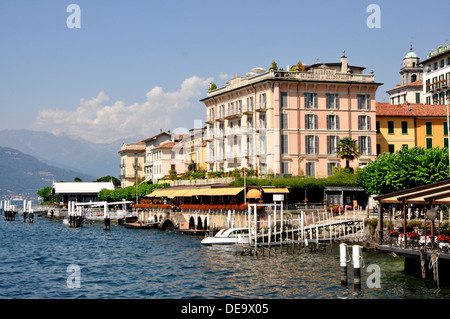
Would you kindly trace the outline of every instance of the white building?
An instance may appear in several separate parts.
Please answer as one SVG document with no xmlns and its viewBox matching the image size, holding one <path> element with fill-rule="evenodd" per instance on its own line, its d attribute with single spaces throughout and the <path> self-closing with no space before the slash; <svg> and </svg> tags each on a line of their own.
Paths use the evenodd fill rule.
<svg viewBox="0 0 450 319">
<path fill-rule="evenodd" d="M 112 180 L 111 182 L 53 182 L 52 189 L 52 195 L 61 196 L 61 202 L 66 203 L 69 201 L 83 202 L 87 202 L 91 201 L 94 202 L 98 200 L 98 194 L 102 189 L 115 190 Z"/>
<path fill-rule="evenodd" d="M 420 62 L 423 67 L 423 86 L 424 102 L 428 104 L 447 104 L 450 100 L 450 44 L 445 44 L 432 51 L 428 54 L 427 59 Z"/>
</svg>

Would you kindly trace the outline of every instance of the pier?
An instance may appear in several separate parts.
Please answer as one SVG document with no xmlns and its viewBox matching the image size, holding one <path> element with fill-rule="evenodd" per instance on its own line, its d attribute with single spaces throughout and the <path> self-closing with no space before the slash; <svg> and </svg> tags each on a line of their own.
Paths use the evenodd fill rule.
<svg viewBox="0 0 450 319">
<path fill-rule="evenodd" d="M 375 197 L 379 202 L 378 249 L 405 257 L 405 273 L 420 277 L 433 280 L 439 285 L 440 281 L 450 282 L 450 235 L 439 232 L 444 224 L 442 211 L 440 206 L 450 204 L 450 178 L 442 181 L 426 185 Z"/>
</svg>

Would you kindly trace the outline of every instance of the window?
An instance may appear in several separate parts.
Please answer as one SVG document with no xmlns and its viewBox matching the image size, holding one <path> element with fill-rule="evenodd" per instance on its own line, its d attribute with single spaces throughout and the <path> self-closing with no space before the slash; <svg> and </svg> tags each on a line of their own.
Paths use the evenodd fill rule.
<svg viewBox="0 0 450 319">
<path fill-rule="evenodd" d="M 247 100 L 247 111 L 253 111 L 253 97 L 248 97 Z"/>
<path fill-rule="evenodd" d="M 421 103 L 420 94 L 418 91 L 416 94 L 416 103 Z"/>
<path fill-rule="evenodd" d="M 259 95 L 260 103 L 260 108 L 266 108 L 266 95 L 267 94 L 263 93 Z"/>
<path fill-rule="evenodd" d="M 362 116 L 358 116 L 358 129 L 366 131 L 371 129 L 371 126 L 370 117 L 365 115 L 360 115 Z"/>
<path fill-rule="evenodd" d="M 306 165 L 306 175 L 310 177 L 315 177 L 315 163 L 313 162 L 307 162 Z"/>
<path fill-rule="evenodd" d="M 447 122 L 443 122 L 443 135 L 446 136 L 448 135 L 448 127 Z"/>
<path fill-rule="evenodd" d="M 432 135 L 432 122 L 426 122 L 426 135 Z"/>
<path fill-rule="evenodd" d="M 330 130 L 339 130 L 339 117 L 336 115 L 327 115 L 327 129 Z"/>
<path fill-rule="evenodd" d="M 395 153 L 395 145 L 391 144 L 389 144 L 388 147 L 389 153 Z"/>
<path fill-rule="evenodd" d="M 358 139 L 359 148 L 360 148 L 359 150 L 362 155 L 370 155 L 371 153 L 371 138 L 368 136 L 360 136 Z"/>
<path fill-rule="evenodd" d="M 336 153 L 339 142 L 339 137 L 337 136 L 327 136 L 327 154 L 334 154 Z"/>
<path fill-rule="evenodd" d="M 448 148 L 449 143 L 448 142 L 448 138 L 446 137 L 444 137 L 444 147 L 447 147 Z"/>
<path fill-rule="evenodd" d="M 339 99 L 338 94 L 326 94 L 326 108 L 329 109 L 339 109 Z"/>
<path fill-rule="evenodd" d="M 237 107 L 236 114 L 242 114 L 242 100 L 238 100 L 236 104 L 236 109 Z"/>
<path fill-rule="evenodd" d="M 315 93 L 305 93 L 305 108 L 317 108 L 317 94 Z"/>
<path fill-rule="evenodd" d="M 432 138 L 426 138 L 426 148 L 429 149 L 433 147 Z"/>
<path fill-rule="evenodd" d="M 259 119 L 259 126 L 261 129 L 265 129 L 266 127 L 266 115 L 264 114 L 260 114 Z"/>
<path fill-rule="evenodd" d="M 305 129 L 317 129 L 317 124 L 318 120 L 317 119 L 317 115 L 313 114 L 305 114 Z"/>
<path fill-rule="evenodd" d="M 281 173 L 284 174 L 289 174 L 289 162 L 282 162 L 281 165 Z"/>
<path fill-rule="evenodd" d="M 254 155 L 253 142 L 253 137 L 251 136 L 247 136 L 247 153 L 249 156 L 253 156 Z"/>
<path fill-rule="evenodd" d="M 289 107 L 288 106 L 288 92 L 281 92 L 280 101 L 280 107 L 283 108 Z"/>
<path fill-rule="evenodd" d="M 306 154 L 318 154 L 318 136 L 312 135 L 306 135 L 305 138 L 305 140 Z"/>
<path fill-rule="evenodd" d="M 280 116 L 280 128 L 283 129 L 288 129 L 288 114 L 286 113 L 281 113 Z"/>
<path fill-rule="evenodd" d="M 394 132 L 394 122 L 392 121 L 388 121 L 388 132 L 389 134 L 393 134 Z"/>
<path fill-rule="evenodd" d="M 408 132 L 408 123 L 406 121 L 402 121 L 402 134 L 407 134 Z"/>
<path fill-rule="evenodd" d="M 340 167 L 339 163 L 333 162 L 329 162 L 327 165 L 328 176 L 329 176 L 333 175 L 334 171 L 335 166 L 336 167 Z"/>
<path fill-rule="evenodd" d="M 265 153 L 266 155 L 266 135 L 264 134 L 260 134 L 259 139 L 259 153 L 264 155 Z"/>
<path fill-rule="evenodd" d="M 376 154 L 379 155 L 381 154 L 381 145 L 380 144 L 376 144 Z"/>
<path fill-rule="evenodd" d="M 380 122 L 378 121 L 376 121 L 376 133 L 380 133 Z"/>
<path fill-rule="evenodd" d="M 370 110 L 370 95 L 358 95 L 358 109 L 361 110 Z"/>
<path fill-rule="evenodd" d="M 281 135 L 280 145 L 281 147 L 281 154 L 287 154 L 288 152 L 288 135 Z"/>
</svg>

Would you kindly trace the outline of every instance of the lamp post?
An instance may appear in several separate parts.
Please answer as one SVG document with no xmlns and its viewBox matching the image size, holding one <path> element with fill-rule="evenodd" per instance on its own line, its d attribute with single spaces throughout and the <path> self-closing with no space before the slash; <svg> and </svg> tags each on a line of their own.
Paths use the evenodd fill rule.
<svg viewBox="0 0 450 319">
<path fill-rule="evenodd" d="M 136 193 L 136 204 L 138 204 L 138 160 L 137 153 L 134 153 L 135 157 L 134 156 L 134 161 L 135 177 Z"/>
<path fill-rule="evenodd" d="M 450 95 L 446 97 L 446 101 L 447 119 L 447 133 L 448 145 L 447 145 L 449 153 L 449 175 L 448 175 L 450 178 L 450 136 L 449 131 L 450 133 L 449 123 L 450 125 L 449 118 L 449 109 Z"/>
</svg>

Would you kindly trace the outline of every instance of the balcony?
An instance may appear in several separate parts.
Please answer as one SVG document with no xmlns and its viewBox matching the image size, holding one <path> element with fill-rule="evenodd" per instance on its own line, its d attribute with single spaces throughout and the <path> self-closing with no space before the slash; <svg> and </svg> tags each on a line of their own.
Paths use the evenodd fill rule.
<svg viewBox="0 0 450 319">
<path fill-rule="evenodd" d="M 252 105 L 245 105 L 243 108 L 243 114 L 252 114 L 254 111 L 254 106 Z"/>
<path fill-rule="evenodd" d="M 215 120 L 214 116 L 207 116 L 205 123 L 208 124 L 213 124 Z"/>
<path fill-rule="evenodd" d="M 258 103 L 256 107 L 256 111 L 259 112 L 266 112 L 267 108 L 267 104 L 265 103 Z"/>
</svg>

